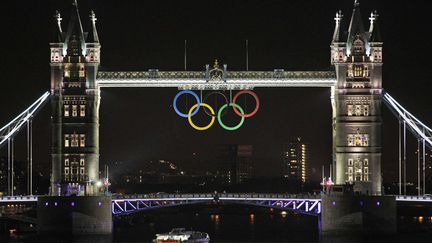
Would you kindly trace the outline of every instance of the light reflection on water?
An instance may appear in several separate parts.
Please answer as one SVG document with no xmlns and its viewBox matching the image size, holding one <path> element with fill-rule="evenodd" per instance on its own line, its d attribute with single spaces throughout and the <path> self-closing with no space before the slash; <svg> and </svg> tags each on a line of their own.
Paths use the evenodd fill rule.
<svg viewBox="0 0 432 243">
<path fill-rule="evenodd" d="M 64 242 L 89 243 L 126 243 L 151 242 L 156 233 L 166 232 L 175 227 L 184 227 L 209 233 L 212 243 L 256 242 L 265 243 L 287 242 L 292 243 L 317 242 L 326 243 L 343 243 L 348 242 L 352 243 L 395 242 L 432 242 L 432 216 L 400 217 L 398 223 L 399 233 L 394 236 L 379 237 L 366 235 L 354 236 L 323 237 L 318 234 L 317 222 L 316 218 L 289 213 L 285 214 L 278 212 L 271 213 L 267 212 L 208 213 L 173 212 L 156 214 L 149 217 L 143 217 L 139 220 L 133 220 L 133 226 L 117 225 L 112 236 L 94 236 L 76 237 L 72 239 L 66 239 L 62 237 L 46 237 L 42 238 L 34 235 L 28 235 L 21 238 L 10 239 L 9 242 L 27 242 L 60 243 Z M 1 239 L 0 242 L 8 242 Z"/>
</svg>

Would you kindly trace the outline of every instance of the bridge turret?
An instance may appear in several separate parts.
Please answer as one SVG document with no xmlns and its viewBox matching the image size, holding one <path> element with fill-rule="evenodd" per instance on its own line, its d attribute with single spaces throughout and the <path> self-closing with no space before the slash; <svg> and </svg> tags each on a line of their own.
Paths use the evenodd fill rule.
<svg viewBox="0 0 432 243">
<path fill-rule="evenodd" d="M 336 62 L 342 62 L 346 60 L 346 38 L 345 34 L 342 30 L 341 32 L 342 26 L 341 28 L 343 16 L 341 10 L 339 10 L 336 14 L 335 19 L 334 17 L 335 23 L 335 28 L 332 40 L 331 47 L 331 63 L 333 64 Z"/>
<path fill-rule="evenodd" d="M 99 92 L 96 86 L 96 77 L 99 64 L 100 44 L 95 25 L 96 18 L 94 12 L 90 16 L 91 22 L 90 34 L 83 31 L 77 2 L 74 0 L 70 18 L 66 32 L 61 31 L 61 16 L 57 14 L 58 27 L 60 34 L 60 42 L 51 44 L 51 54 L 54 46 L 62 58 L 51 58 L 52 73 L 51 78 L 52 100 L 52 174 L 51 195 L 63 196 L 74 195 L 94 195 L 98 194 L 96 183 L 99 179 Z"/>
<path fill-rule="evenodd" d="M 332 63 L 335 67 L 337 79 L 332 99 L 333 111 L 333 146 L 335 183 L 341 185 L 348 183 L 354 185 L 354 190 L 367 194 L 381 194 L 381 101 L 382 75 L 381 68 L 382 64 L 379 60 L 382 44 L 376 24 L 377 15 L 373 14 L 369 31 L 365 31 L 358 1 L 356 0 L 347 33 L 346 43 L 339 38 L 342 30 L 336 29 L 331 45 Z M 340 28 L 341 15 L 337 14 L 335 19 L 337 28 Z M 339 50 L 346 50 L 345 53 Z"/>
</svg>

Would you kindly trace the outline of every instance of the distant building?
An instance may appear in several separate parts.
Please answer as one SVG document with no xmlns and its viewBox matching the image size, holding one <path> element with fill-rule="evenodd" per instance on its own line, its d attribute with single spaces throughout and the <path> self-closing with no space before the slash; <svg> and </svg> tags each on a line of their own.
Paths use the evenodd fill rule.
<svg viewBox="0 0 432 243">
<path fill-rule="evenodd" d="M 25 169 L 27 164 L 25 162 L 21 161 L 14 160 L 14 187 L 13 191 L 14 195 L 22 195 L 27 193 L 26 189 L 27 181 L 27 175 Z M 8 195 L 8 162 L 7 157 L 1 157 L 0 160 L 0 196 L 4 195 Z"/>
<path fill-rule="evenodd" d="M 307 180 L 307 166 L 309 162 L 309 145 L 303 142 L 300 137 L 299 137 L 288 143 L 282 145 L 282 177 L 289 179 L 298 180 L 304 182 Z"/>
<path fill-rule="evenodd" d="M 218 175 L 221 180 L 223 184 L 240 184 L 253 177 L 253 170 L 254 170 L 252 158 L 253 150 L 253 145 L 244 145 L 228 144 L 226 145 L 220 145 L 218 153 Z"/>
</svg>

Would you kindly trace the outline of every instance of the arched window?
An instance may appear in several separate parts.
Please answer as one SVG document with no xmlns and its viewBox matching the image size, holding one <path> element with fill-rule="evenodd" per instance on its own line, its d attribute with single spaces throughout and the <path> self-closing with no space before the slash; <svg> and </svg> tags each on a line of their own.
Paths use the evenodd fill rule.
<svg viewBox="0 0 432 243">
<path fill-rule="evenodd" d="M 358 35 L 356 39 L 357 40 L 354 40 L 352 48 L 353 53 L 356 54 L 364 54 L 364 43 L 359 37 Z"/>
</svg>

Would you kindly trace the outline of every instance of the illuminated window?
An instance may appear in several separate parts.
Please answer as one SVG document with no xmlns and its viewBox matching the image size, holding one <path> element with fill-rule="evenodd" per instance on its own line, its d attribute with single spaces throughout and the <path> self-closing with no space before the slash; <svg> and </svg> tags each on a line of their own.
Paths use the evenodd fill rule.
<svg viewBox="0 0 432 243">
<path fill-rule="evenodd" d="M 76 175 L 78 174 L 78 168 L 72 168 L 71 170 L 71 174 Z"/>
<path fill-rule="evenodd" d="M 355 114 L 356 116 L 360 116 L 361 114 L 361 105 L 355 105 Z"/>
<path fill-rule="evenodd" d="M 362 181 L 363 173 L 362 166 L 362 162 L 361 164 L 360 159 L 358 159 L 354 161 L 354 177 L 355 181 Z"/>
<path fill-rule="evenodd" d="M 347 171 L 348 177 L 348 181 L 351 182 L 353 181 L 353 167 L 351 166 L 349 167 L 348 167 Z"/>
<path fill-rule="evenodd" d="M 347 104 L 347 114 L 348 116 L 352 116 L 353 114 L 353 105 L 349 104 L 348 106 Z"/>
<path fill-rule="evenodd" d="M 79 73 L 79 77 L 85 77 L 85 71 L 84 66 L 80 66 Z"/>
<path fill-rule="evenodd" d="M 69 167 L 65 167 L 64 169 L 64 173 L 65 175 L 69 175 Z"/>
<path fill-rule="evenodd" d="M 349 64 L 347 72 L 347 76 L 352 78 L 353 76 L 353 67 L 354 66 L 350 65 Z"/>
<path fill-rule="evenodd" d="M 348 146 L 354 146 L 354 136 L 352 134 L 348 134 L 347 137 L 347 142 Z"/>
<path fill-rule="evenodd" d="M 369 134 L 362 134 L 359 133 L 355 134 L 347 134 L 347 146 L 369 146 Z"/>
<path fill-rule="evenodd" d="M 80 105 L 80 116 L 83 117 L 85 116 L 85 105 Z"/>
<path fill-rule="evenodd" d="M 60 62 L 60 55 L 59 50 L 52 50 L 51 53 L 51 62 Z"/>
<path fill-rule="evenodd" d="M 363 168 L 364 172 L 364 176 L 363 180 L 366 181 L 368 181 L 368 167 L 365 167 Z"/>
<path fill-rule="evenodd" d="M 66 158 L 64 161 L 64 165 L 67 166 L 69 166 L 69 158 Z"/>
<path fill-rule="evenodd" d="M 70 145 L 70 136 L 67 134 L 65 134 L 64 137 L 64 145 L 65 147 L 69 147 Z"/>
<path fill-rule="evenodd" d="M 64 77 L 70 77 L 70 70 L 66 68 L 64 70 Z"/>
<path fill-rule="evenodd" d="M 78 147 L 78 134 L 71 134 L 71 147 Z"/>
<path fill-rule="evenodd" d="M 367 65 L 365 65 L 363 71 L 363 77 L 369 77 L 369 70 Z"/>
<path fill-rule="evenodd" d="M 80 174 L 83 175 L 84 175 L 84 170 L 85 172 L 84 167 L 80 167 Z"/>
<path fill-rule="evenodd" d="M 355 65 L 354 68 L 354 76 L 357 77 L 363 77 L 364 72 L 363 71 L 363 66 L 359 65 Z"/>
<path fill-rule="evenodd" d="M 363 54 L 364 52 L 364 44 L 362 40 L 358 37 L 357 38 L 353 43 L 353 50 L 354 54 Z"/>
<path fill-rule="evenodd" d="M 367 134 L 362 134 L 361 142 L 359 146 L 369 146 L 369 135 Z"/>
<path fill-rule="evenodd" d="M 64 115 L 65 117 L 69 117 L 69 105 L 64 105 Z"/>
<path fill-rule="evenodd" d="M 363 115 L 365 116 L 369 116 L 369 105 L 363 105 Z"/>
<path fill-rule="evenodd" d="M 364 159 L 364 166 L 368 166 L 368 159 Z"/>
<path fill-rule="evenodd" d="M 80 166 L 84 166 L 85 164 L 85 159 L 84 158 L 80 158 Z"/>
<path fill-rule="evenodd" d="M 85 134 L 80 134 L 80 147 L 85 147 Z"/>
<path fill-rule="evenodd" d="M 72 115 L 73 117 L 77 117 L 77 105 L 72 105 Z"/>
</svg>

